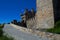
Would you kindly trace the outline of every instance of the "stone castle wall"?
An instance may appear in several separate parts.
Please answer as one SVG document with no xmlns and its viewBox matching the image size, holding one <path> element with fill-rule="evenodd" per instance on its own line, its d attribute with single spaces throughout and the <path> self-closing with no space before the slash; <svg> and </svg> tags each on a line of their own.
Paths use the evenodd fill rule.
<svg viewBox="0 0 60 40">
<path fill-rule="evenodd" d="M 36 19 L 37 23 L 37 27 L 40 28 L 45 28 L 45 29 L 49 28 L 53 28 L 54 24 L 54 20 L 53 9 L 53 5 L 52 0 L 37 0 L 37 10 L 36 17 L 37 21 Z"/>
<path fill-rule="evenodd" d="M 32 18 L 28 20 L 27 21 L 27 28 L 32 29 L 36 29 L 36 22 L 37 24 L 36 19 L 35 17 L 33 18 Z"/>
<path fill-rule="evenodd" d="M 28 28 L 37 29 L 44 29 L 53 28 L 54 24 L 54 20 L 53 9 L 53 5 L 52 0 L 37 0 L 36 5 L 37 3 L 37 12 L 35 16 L 35 20 L 34 18 L 32 18 L 29 20 L 27 20 L 27 26 Z"/>
</svg>

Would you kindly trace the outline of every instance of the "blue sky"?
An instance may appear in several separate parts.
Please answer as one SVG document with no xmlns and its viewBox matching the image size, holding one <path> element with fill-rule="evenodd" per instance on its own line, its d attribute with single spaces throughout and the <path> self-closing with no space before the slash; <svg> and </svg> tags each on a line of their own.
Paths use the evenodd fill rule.
<svg viewBox="0 0 60 40">
<path fill-rule="evenodd" d="M 36 9 L 36 0 L 0 0 L 0 23 L 6 23 L 10 22 L 14 19 L 17 19 L 19 22 L 21 19 L 20 14 L 23 13 L 25 8 L 29 9 L 30 11 L 32 7 L 33 8 L 34 8 L 35 11 Z"/>
</svg>

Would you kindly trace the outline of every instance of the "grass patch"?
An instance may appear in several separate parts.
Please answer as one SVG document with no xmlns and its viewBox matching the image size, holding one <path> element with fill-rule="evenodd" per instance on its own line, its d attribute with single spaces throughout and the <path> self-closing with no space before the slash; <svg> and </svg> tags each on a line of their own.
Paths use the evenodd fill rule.
<svg viewBox="0 0 60 40">
<path fill-rule="evenodd" d="M 15 40 L 13 38 L 5 36 L 1 36 L 0 39 L 1 40 Z"/>
<path fill-rule="evenodd" d="M 48 33 L 49 32 L 60 34 L 60 21 L 56 22 L 56 25 L 53 27 L 55 28 L 47 29 Z"/>
</svg>

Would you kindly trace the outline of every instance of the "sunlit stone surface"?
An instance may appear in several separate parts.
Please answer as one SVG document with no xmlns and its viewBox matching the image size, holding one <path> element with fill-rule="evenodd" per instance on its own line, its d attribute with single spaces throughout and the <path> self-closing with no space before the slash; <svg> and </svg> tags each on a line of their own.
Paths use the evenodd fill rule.
<svg viewBox="0 0 60 40">
<path fill-rule="evenodd" d="M 17 25 L 10 24 L 6 24 L 3 29 L 3 30 L 5 33 L 6 34 L 7 34 L 12 37 L 16 40 L 53 40 L 46 37 L 40 37 L 32 33 L 34 33 L 33 31 L 31 34 L 31 30 L 29 33 L 29 29 L 17 26 Z"/>
<path fill-rule="evenodd" d="M 53 5 L 52 0 L 37 0 L 37 10 L 36 17 L 37 21 L 36 19 L 37 23 L 37 27 L 35 28 L 40 29 L 38 28 L 44 29 L 45 27 L 45 29 L 49 28 L 53 28 L 54 24 L 54 20 L 53 9 Z"/>
</svg>

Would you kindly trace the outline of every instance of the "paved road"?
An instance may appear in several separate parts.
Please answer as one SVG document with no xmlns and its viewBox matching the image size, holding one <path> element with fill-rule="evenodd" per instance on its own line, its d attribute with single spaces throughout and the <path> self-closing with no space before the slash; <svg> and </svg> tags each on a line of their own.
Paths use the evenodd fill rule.
<svg viewBox="0 0 60 40">
<path fill-rule="evenodd" d="M 13 37 L 17 40 L 48 40 L 48 38 L 40 38 L 39 36 L 35 35 L 29 33 L 23 32 L 13 27 L 9 24 L 7 24 L 5 25 L 3 30 L 9 35 Z"/>
</svg>

